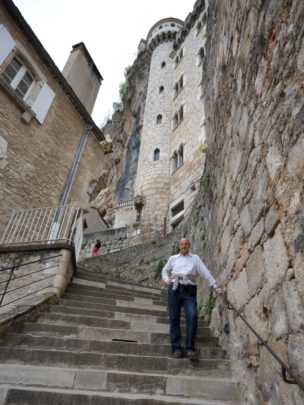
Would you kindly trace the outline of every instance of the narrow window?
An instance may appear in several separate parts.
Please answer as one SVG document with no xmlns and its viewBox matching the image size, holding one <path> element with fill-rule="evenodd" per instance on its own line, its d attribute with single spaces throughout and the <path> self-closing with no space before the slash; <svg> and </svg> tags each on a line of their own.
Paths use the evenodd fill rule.
<svg viewBox="0 0 304 405">
<path fill-rule="evenodd" d="M 179 149 L 178 158 L 178 166 L 181 166 L 183 164 L 184 160 L 184 154 L 183 145 L 181 145 Z"/>
<path fill-rule="evenodd" d="M 203 47 L 199 49 L 198 58 L 199 56 L 199 64 L 200 64 L 202 63 L 205 56 L 205 51 Z"/>
<path fill-rule="evenodd" d="M 179 112 L 179 122 L 182 121 L 184 117 L 184 113 L 183 106 L 181 106 Z"/>
<path fill-rule="evenodd" d="M 179 55 L 180 61 L 183 57 L 183 49 L 182 48 Z"/>
<path fill-rule="evenodd" d="M 158 148 L 154 150 L 154 155 L 153 159 L 154 161 L 158 161 L 160 158 L 160 151 Z"/>
<path fill-rule="evenodd" d="M 173 129 L 177 127 L 176 126 L 178 125 L 178 115 L 179 114 L 175 113 L 173 119 Z"/>
<path fill-rule="evenodd" d="M 183 83 L 183 74 L 180 78 L 179 83 L 179 89 L 181 90 L 182 89 L 184 84 Z"/>
<path fill-rule="evenodd" d="M 7 83 L 10 84 L 15 77 L 22 66 L 22 64 L 18 59 L 14 57 L 10 63 L 5 69 L 2 73 L 2 76 Z"/>
<path fill-rule="evenodd" d="M 160 113 L 157 117 L 156 122 L 156 124 L 161 124 L 162 120 L 162 116 Z"/>
<path fill-rule="evenodd" d="M 160 86 L 159 89 L 159 93 L 163 93 L 164 89 L 164 86 Z"/>
<path fill-rule="evenodd" d="M 199 21 L 196 28 L 196 34 L 198 35 L 202 27 L 202 25 L 201 21 Z"/>
<path fill-rule="evenodd" d="M 161 64 L 161 68 L 164 68 L 166 66 L 166 62 L 163 61 Z"/>
<path fill-rule="evenodd" d="M 160 27 L 159 25 L 159 30 L 163 28 L 162 24 Z"/>
<path fill-rule="evenodd" d="M 178 156 L 177 152 L 174 152 L 172 159 L 173 163 L 173 171 L 175 171 L 178 167 Z"/>
<path fill-rule="evenodd" d="M 32 76 L 28 73 L 30 72 L 26 72 L 16 88 L 16 93 L 23 99 L 25 96 L 30 87 L 34 80 Z"/>
<path fill-rule="evenodd" d="M 175 24 L 173 23 L 172 22 L 171 27 L 175 27 Z"/>
<path fill-rule="evenodd" d="M 175 59 L 175 66 L 177 66 L 180 60 L 179 61 L 179 57 L 178 55 Z"/>
<path fill-rule="evenodd" d="M 179 86 L 177 82 L 174 87 L 174 97 L 176 97 L 179 91 Z"/>
</svg>

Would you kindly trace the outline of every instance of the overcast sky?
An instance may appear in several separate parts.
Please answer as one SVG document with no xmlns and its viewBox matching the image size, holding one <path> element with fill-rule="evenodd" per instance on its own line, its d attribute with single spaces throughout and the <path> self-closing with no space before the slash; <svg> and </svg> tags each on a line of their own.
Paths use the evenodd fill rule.
<svg viewBox="0 0 304 405">
<path fill-rule="evenodd" d="M 98 126 L 103 122 L 104 118 L 112 112 L 112 103 L 119 100 L 119 85 L 123 78 L 124 69 L 133 62 L 137 52 L 137 47 L 141 38 L 146 38 L 148 32 L 154 23 L 163 18 L 172 17 L 184 20 L 193 8 L 194 0 L 87 0 L 13 0 L 60 70 L 62 70 L 71 50 L 73 45 L 80 42 L 84 42 L 104 79 L 93 112 L 93 118 Z"/>
</svg>

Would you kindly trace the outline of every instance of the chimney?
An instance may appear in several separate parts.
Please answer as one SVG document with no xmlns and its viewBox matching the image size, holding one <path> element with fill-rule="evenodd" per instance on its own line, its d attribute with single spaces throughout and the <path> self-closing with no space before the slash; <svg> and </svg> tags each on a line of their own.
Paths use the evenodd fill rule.
<svg viewBox="0 0 304 405">
<path fill-rule="evenodd" d="M 65 78 L 72 88 L 90 115 L 92 113 L 101 83 L 103 79 L 85 45 L 83 41 L 73 46 L 69 57 L 63 69 L 62 73 Z"/>
</svg>

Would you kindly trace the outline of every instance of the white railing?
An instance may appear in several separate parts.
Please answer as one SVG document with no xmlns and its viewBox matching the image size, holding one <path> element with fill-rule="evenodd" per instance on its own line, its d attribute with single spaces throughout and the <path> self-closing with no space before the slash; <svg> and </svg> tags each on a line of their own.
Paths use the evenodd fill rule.
<svg viewBox="0 0 304 405">
<path fill-rule="evenodd" d="M 0 244 L 5 245 L 42 242 L 46 242 L 51 243 L 57 241 L 67 241 L 75 244 L 76 255 L 77 257 L 77 247 L 80 252 L 83 234 L 83 224 L 82 211 L 78 205 L 65 205 L 60 206 L 22 210 L 14 210 L 11 216 L 1 239 Z"/>
</svg>

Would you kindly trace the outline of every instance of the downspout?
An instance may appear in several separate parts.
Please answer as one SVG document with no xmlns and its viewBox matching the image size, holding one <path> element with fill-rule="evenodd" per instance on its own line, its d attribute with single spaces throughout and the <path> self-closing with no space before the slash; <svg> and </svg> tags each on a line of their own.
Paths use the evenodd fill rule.
<svg viewBox="0 0 304 405">
<path fill-rule="evenodd" d="M 89 132 L 93 129 L 92 125 L 87 124 L 83 131 L 77 151 L 71 167 L 69 175 L 67 179 L 63 193 L 60 201 L 59 206 L 55 215 L 53 224 L 49 233 L 48 239 L 53 240 L 57 238 L 60 225 L 64 211 L 62 210 L 62 206 L 66 205 L 68 201 L 74 182 L 77 171 L 82 157 L 83 153 L 87 140 Z"/>
</svg>

